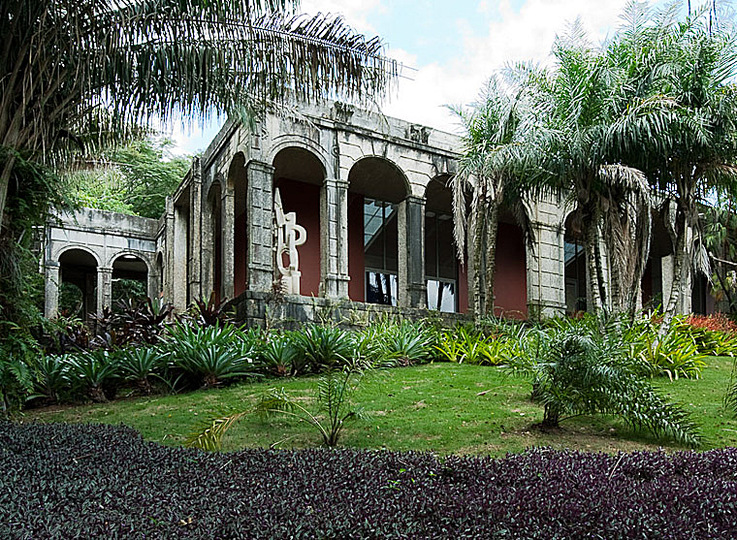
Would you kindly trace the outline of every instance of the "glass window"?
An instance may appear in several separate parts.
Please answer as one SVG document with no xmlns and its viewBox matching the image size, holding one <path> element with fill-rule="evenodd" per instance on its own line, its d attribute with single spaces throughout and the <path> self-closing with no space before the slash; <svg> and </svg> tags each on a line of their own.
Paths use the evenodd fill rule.
<svg viewBox="0 0 737 540">
<path fill-rule="evenodd" d="M 387 202 L 366 198 L 364 202 L 364 245 L 366 276 L 366 301 L 370 303 L 397 305 L 398 241 L 398 227 L 396 205 Z"/>
<path fill-rule="evenodd" d="M 396 306 L 398 298 L 397 292 L 398 290 L 398 284 L 397 275 L 383 272 L 367 270 L 366 273 L 366 302 L 380 304 Z"/>
<path fill-rule="evenodd" d="M 580 311 L 586 311 L 586 267 L 585 254 L 583 246 L 575 242 L 565 241 L 565 286 L 566 308 L 568 313 L 574 313 Z"/>
<path fill-rule="evenodd" d="M 427 279 L 427 304 L 429 309 L 444 312 L 455 312 L 457 303 L 456 298 L 456 286 L 455 282 L 443 281 L 435 279 Z"/>
<path fill-rule="evenodd" d="M 425 216 L 425 270 L 427 290 L 427 304 L 429 309 L 447 312 L 457 312 L 457 264 L 453 234 L 453 224 L 452 215 L 432 212 L 427 212 Z"/>
</svg>

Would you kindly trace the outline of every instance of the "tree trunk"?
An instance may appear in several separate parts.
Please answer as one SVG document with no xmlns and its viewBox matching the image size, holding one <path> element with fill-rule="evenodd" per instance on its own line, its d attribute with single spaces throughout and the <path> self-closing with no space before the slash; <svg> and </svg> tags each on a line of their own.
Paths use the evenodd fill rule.
<svg viewBox="0 0 737 540">
<path fill-rule="evenodd" d="M 585 247 L 587 266 L 587 282 L 588 296 L 591 301 L 590 309 L 595 313 L 599 313 L 602 308 L 601 288 L 600 279 L 600 263 L 598 260 L 598 245 L 597 222 L 593 218 L 589 223 L 585 224 Z"/>
<path fill-rule="evenodd" d="M 679 212 L 676 225 L 676 241 L 674 251 L 674 264 L 673 279 L 670 294 L 667 305 L 664 312 L 659 334 L 662 336 L 666 334 L 670 326 L 672 320 L 678 310 L 679 304 L 681 297 L 684 292 L 684 288 L 688 282 L 688 276 L 691 264 L 689 258 L 690 250 L 688 245 L 689 227 L 687 226 L 685 213 Z"/>
<path fill-rule="evenodd" d="M 481 279 L 482 273 L 484 221 L 480 218 L 484 214 L 485 198 L 484 194 L 478 194 L 478 201 L 473 213 L 473 239 L 474 243 L 473 258 L 473 295 L 474 301 L 473 305 L 474 317 L 477 318 L 481 316 L 483 312 Z"/>
<path fill-rule="evenodd" d="M 12 171 L 16 159 L 14 155 L 9 155 L 0 175 L 0 230 L 2 228 L 4 217 L 4 212 L 7 201 L 7 197 L 9 189 L 9 184 Z"/>
<path fill-rule="evenodd" d="M 496 263 L 496 248 L 498 228 L 499 208 L 498 201 L 490 200 L 487 207 L 486 233 L 485 288 L 485 299 L 486 297 L 485 312 L 488 315 L 493 315 L 495 303 L 494 287 Z"/>
</svg>

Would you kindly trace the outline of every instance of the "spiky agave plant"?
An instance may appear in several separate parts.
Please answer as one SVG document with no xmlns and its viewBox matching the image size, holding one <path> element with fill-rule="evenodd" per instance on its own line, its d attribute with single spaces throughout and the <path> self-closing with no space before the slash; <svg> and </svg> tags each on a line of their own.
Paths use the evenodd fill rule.
<svg viewBox="0 0 737 540">
<path fill-rule="evenodd" d="M 700 442 L 700 437 L 685 411 L 679 406 L 668 402 L 654 390 L 650 384 L 632 371 L 631 365 L 624 356 L 627 350 L 614 335 L 585 332 L 580 328 L 573 327 L 556 330 L 530 332 L 530 343 L 523 354 L 513 360 L 509 369 L 532 379 L 534 397 L 544 406 L 544 415 L 541 427 L 557 427 L 561 421 L 574 416 L 603 414 L 619 417 L 634 429 L 646 429 L 658 437 L 669 437 L 682 444 L 696 447 Z"/>
</svg>

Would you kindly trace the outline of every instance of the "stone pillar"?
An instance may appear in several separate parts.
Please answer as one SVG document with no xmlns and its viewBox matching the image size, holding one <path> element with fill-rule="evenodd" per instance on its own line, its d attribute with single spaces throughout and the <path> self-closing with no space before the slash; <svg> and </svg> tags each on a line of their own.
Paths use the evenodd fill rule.
<svg viewBox="0 0 737 540">
<path fill-rule="evenodd" d="M 188 286 L 188 262 L 189 258 L 188 247 L 188 232 L 189 220 L 187 208 L 174 206 L 174 214 L 173 261 L 171 279 L 173 287 L 172 292 L 172 302 L 175 308 L 179 310 L 186 310 L 189 301 Z"/>
<path fill-rule="evenodd" d="M 166 202 L 166 212 L 165 251 L 164 264 L 166 268 L 163 272 L 163 284 L 164 298 L 165 302 L 174 304 L 174 267 L 175 263 L 174 256 L 174 237 L 175 223 L 174 216 L 173 201 L 171 197 L 167 197 Z"/>
<path fill-rule="evenodd" d="M 272 290 L 274 278 L 274 257 L 273 244 L 274 228 L 273 205 L 273 179 L 274 167 L 258 161 L 251 161 L 246 165 L 248 182 L 247 197 L 247 262 L 248 290 L 268 292 Z"/>
<path fill-rule="evenodd" d="M 400 278 L 400 290 L 405 294 L 401 294 L 400 305 L 405 307 L 426 308 L 426 287 L 424 271 L 425 250 L 424 241 L 424 227 L 425 201 L 422 197 L 409 196 L 403 203 L 404 211 L 398 213 L 399 223 L 399 270 L 404 279 Z M 404 280 L 404 287 L 401 286 Z"/>
<path fill-rule="evenodd" d="M 322 294 L 327 297 L 338 299 L 348 298 L 348 284 L 350 279 L 348 269 L 348 181 L 340 179 L 327 179 L 321 191 L 321 207 L 320 211 L 321 231 L 321 248 Z"/>
<path fill-rule="evenodd" d="M 221 273 L 222 294 L 221 298 L 230 300 L 234 298 L 235 286 L 235 253 L 234 249 L 235 237 L 235 194 L 233 186 L 226 185 L 222 191 L 221 208 L 222 243 L 221 254 Z"/>
<path fill-rule="evenodd" d="M 188 279 L 189 301 L 193 301 L 195 297 L 202 299 L 204 295 L 201 289 L 201 271 L 202 257 L 201 253 L 202 237 L 202 191 L 201 162 L 199 158 L 195 158 L 191 166 L 192 178 L 190 186 L 190 190 L 188 234 L 188 250 L 189 256 Z"/>
<path fill-rule="evenodd" d="M 565 296 L 565 233 L 562 224 L 558 225 L 561 221 L 559 207 L 563 202 L 555 200 L 540 200 L 531 205 L 530 219 L 534 234 L 534 251 L 526 248 L 528 312 L 531 318 L 542 316 L 555 316 L 564 314 L 566 309 Z"/>
<path fill-rule="evenodd" d="M 98 267 L 97 272 L 97 312 L 102 314 L 102 310 L 106 307 L 111 307 L 112 301 L 112 277 L 113 269 L 108 267 Z"/>
<path fill-rule="evenodd" d="M 56 261 L 46 261 L 45 266 L 45 302 L 44 311 L 46 318 L 55 318 L 58 314 L 59 293 L 60 279 L 60 264 Z"/>
</svg>

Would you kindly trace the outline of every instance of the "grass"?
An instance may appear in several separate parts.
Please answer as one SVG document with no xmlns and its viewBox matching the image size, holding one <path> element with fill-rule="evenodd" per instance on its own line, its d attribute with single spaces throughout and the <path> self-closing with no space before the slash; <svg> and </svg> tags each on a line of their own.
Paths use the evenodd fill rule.
<svg viewBox="0 0 737 540">
<path fill-rule="evenodd" d="M 578 418 L 563 422 L 560 430 L 544 433 L 530 427 L 542 419 L 542 408 L 530 400 L 529 382 L 507 376 L 499 368 L 441 363 L 382 371 L 365 380 L 355 399 L 370 417 L 347 426 L 341 446 L 374 449 L 431 451 L 441 453 L 502 455 L 508 452 L 519 452 L 533 445 L 606 452 L 681 448 L 666 441 L 657 441 L 645 434 L 633 432 L 621 422 L 610 418 Z M 172 445 L 182 444 L 188 434 L 207 417 L 230 410 L 241 410 L 253 406 L 269 387 L 278 386 L 309 401 L 316 381 L 310 377 L 241 384 L 218 390 L 199 391 L 180 395 L 126 399 L 104 404 L 57 407 L 27 411 L 27 420 L 73 422 L 124 423 L 140 431 L 146 439 Z M 737 445 L 737 420 L 723 408 L 722 399 L 730 379 L 732 360 L 725 358 L 709 358 L 701 380 L 657 380 L 656 384 L 662 392 L 691 412 L 705 440 L 704 449 Z M 245 418 L 229 432 L 224 445 L 225 450 L 253 447 L 303 448 L 319 444 L 319 435 L 303 424 L 281 418 L 262 420 L 254 416 Z"/>
</svg>

